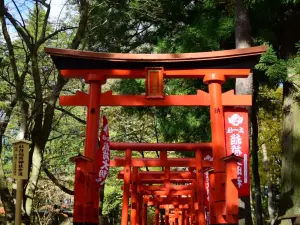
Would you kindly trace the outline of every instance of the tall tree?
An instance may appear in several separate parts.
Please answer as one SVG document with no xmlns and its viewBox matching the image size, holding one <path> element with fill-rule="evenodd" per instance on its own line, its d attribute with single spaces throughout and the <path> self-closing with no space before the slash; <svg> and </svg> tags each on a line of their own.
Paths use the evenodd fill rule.
<svg viewBox="0 0 300 225">
<path fill-rule="evenodd" d="M 78 6 L 80 14 L 80 18 L 76 27 L 63 24 L 54 30 L 50 29 L 49 17 L 51 9 L 51 4 L 44 1 L 33 1 L 35 7 L 32 13 L 33 24 L 28 23 L 24 20 L 21 8 L 13 1 L 17 14 L 11 13 L 3 0 L 0 0 L 0 19 L 2 27 L 2 31 L 7 49 L 10 66 L 13 79 L 11 84 L 14 86 L 14 97 L 11 106 L 18 103 L 22 116 L 20 119 L 21 128 L 19 132 L 19 138 L 30 138 L 32 142 L 30 158 L 30 164 L 31 168 L 30 175 L 24 190 L 25 194 L 24 205 L 27 221 L 29 223 L 35 193 L 38 181 L 40 175 L 45 147 L 52 128 L 56 102 L 62 89 L 67 82 L 60 74 L 54 73 L 51 74 L 51 67 L 44 67 L 43 60 L 44 54 L 41 54 L 42 47 L 54 37 L 65 31 L 75 29 L 69 47 L 75 50 L 79 45 L 84 35 L 87 22 L 89 6 L 88 1 L 82 0 L 78 1 Z M 18 34 L 24 54 L 26 55 L 23 68 L 20 67 L 16 57 L 17 46 L 12 39 L 7 24 L 9 20 Z M 8 193 L 4 194 L 0 192 L 5 208 L 7 212 L 13 212 L 11 201 Z M 0 176 L 1 180 L 1 185 L 6 192 L 5 181 L 5 176 Z M 14 220 L 9 213 L 7 219 L 9 221 Z M 1 127 L 5 133 L 5 124 Z M 49 80 L 53 84 L 48 84 Z M 10 122 L 7 119 L 6 123 Z"/>
<path fill-rule="evenodd" d="M 281 224 L 285 225 L 288 224 L 293 224 L 292 220 L 299 218 L 300 210 L 300 174 L 296 171 L 299 171 L 300 167 L 299 159 L 300 155 L 299 141 L 300 139 L 300 127 L 298 121 L 299 121 L 300 109 L 299 101 L 300 89 L 299 87 L 300 83 L 300 53 L 292 62 L 292 63 L 288 68 L 288 79 L 284 84 L 283 99 L 284 97 L 283 110 L 283 141 L 282 170 L 282 177 L 281 175 L 282 182 L 281 199 L 279 215 L 281 220 Z"/>
<path fill-rule="evenodd" d="M 247 4 L 245 0 L 235 0 L 235 38 L 236 48 L 245 48 L 250 47 L 252 42 L 251 27 L 249 13 L 249 9 Z M 247 79 L 236 79 L 236 87 L 235 85 L 236 94 L 246 94 L 251 95 L 255 94 L 253 98 L 252 110 L 251 108 L 248 109 L 249 115 L 249 135 L 251 139 L 251 123 L 253 128 L 253 132 L 252 136 L 255 144 L 258 130 L 256 125 L 257 121 L 255 109 L 255 97 L 259 93 L 253 93 L 253 74 L 251 73 Z M 252 171 L 254 179 L 255 189 L 256 211 L 256 217 L 258 225 L 262 225 L 262 212 L 260 190 L 260 186 L 258 170 L 257 151 L 257 145 L 253 145 L 251 154 L 252 158 Z M 240 216 L 239 224 L 252 224 L 250 197 L 241 197 L 239 205 L 240 209 Z M 255 88 L 258 90 L 258 87 Z"/>
<path fill-rule="evenodd" d="M 295 22 L 300 19 L 300 15 L 299 11 L 300 7 L 300 2 L 290 2 L 284 5 L 283 10 L 284 15 L 281 22 L 282 30 L 281 40 L 282 44 L 280 52 L 281 57 L 289 61 L 287 68 L 287 79 L 283 85 L 283 141 L 282 172 L 281 179 L 282 183 L 280 209 L 279 214 L 281 220 L 281 224 L 292 224 L 294 219 L 298 220 L 293 224 L 297 224 L 299 219 L 300 207 L 299 201 L 300 197 L 300 177 L 298 172 L 300 167 L 300 164 L 298 159 L 300 155 L 299 140 L 299 133 L 300 127 L 298 122 L 299 118 L 299 95 L 300 91 L 299 87 L 300 81 L 299 77 L 300 71 L 300 59 L 299 44 L 298 47 L 298 54 L 297 51 L 296 44 L 299 43 L 300 37 L 299 32 L 294 32 L 300 29 L 300 24 Z"/>
<path fill-rule="evenodd" d="M 259 128 L 259 160 L 262 166 L 260 169 L 261 187 L 263 191 L 262 196 L 264 212 L 264 216 L 265 222 L 269 220 L 271 225 L 275 223 L 276 218 L 278 214 L 278 204 L 280 185 L 281 156 L 282 117 L 282 88 L 280 87 L 276 90 L 273 86 L 269 87 L 261 85 L 259 100 L 258 99 L 259 112 L 258 116 Z M 278 85 L 274 85 L 276 88 Z"/>
</svg>

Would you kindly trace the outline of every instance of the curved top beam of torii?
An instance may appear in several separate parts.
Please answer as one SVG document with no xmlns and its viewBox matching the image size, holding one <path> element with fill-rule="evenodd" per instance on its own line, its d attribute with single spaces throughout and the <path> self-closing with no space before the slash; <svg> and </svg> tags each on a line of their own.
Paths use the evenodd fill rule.
<svg viewBox="0 0 300 225">
<path fill-rule="evenodd" d="M 143 69 L 146 67 L 163 67 L 166 69 L 200 69 L 198 68 L 207 69 L 213 68 L 215 69 L 220 68 L 224 69 L 228 68 L 232 69 L 237 68 L 241 69 L 252 68 L 257 62 L 259 56 L 267 50 L 267 46 L 257 46 L 248 48 L 217 51 L 192 53 L 172 54 L 143 54 L 121 53 L 104 53 L 85 51 L 67 49 L 45 48 L 45 52 L 51 56 L 56 66 L 59 70 L 73 70 L 96 69 Z"/>
</svg>

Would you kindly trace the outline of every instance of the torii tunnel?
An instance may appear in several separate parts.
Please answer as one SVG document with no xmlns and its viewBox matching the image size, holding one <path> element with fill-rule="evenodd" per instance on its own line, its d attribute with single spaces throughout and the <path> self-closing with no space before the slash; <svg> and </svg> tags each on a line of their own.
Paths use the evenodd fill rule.
<svg viewBox="0 0 300 225">
<path fill-rule="evenodd" d="M 148 207 L 155 207 L 155 215 L 152 224 L 188 225 L 221 224 L 238 224 L 238 197 L 243 196 L 249 196 L 250 192 L 248 122 L 248 113 L 246 108 L 252 105 L 252 95 L 236 95 L 233 90 L 223 93 L 222 86 L 228 78 L 247 78 L 260 56 L 267 50 L 266 46 L 198 53 L 170 54 L 151 54 L 101 53 L 64 49 L 46 48 L 45 50 L 52 58 L 54 63 L 64 78 L 71 79 L 84 79 L 89 85 L 88 93 L 78 91 L 74 96 L 60 96 L 60 106 L 82 106 L 87 107 L 87 120 L 84 157 L 75 157 L 76 165 L 74 196 L 74 202 L 73 225 L 94 225 L 99 223 L 99 188 L 95 182 L 97 173 L 96 164 L 97 145 L 99 133 L 100 106 L 189 106 L 210 107 L 210 114 L 212 143 L 110 143 L 110 150 L 125 151 L 125 157 L 116 157 L 110 161 L 110 166 L 121 167 L 125 168 L 119 173 L 118 178 L 125 180 L 122 187 L 123 193 L 123 199 L 121 225 L 147 225 Z M 109 91 L 102 94 L 101 87 L 107 79 L 126 79 L 145 78 L 146 95 L 116 95 Z M 208 85 L 208 93 L 199 89 L 195 95 L 164 95 L 164 79 L 175 79 L 173 78 L 196 79 L 203 79 L 204 83 Z M 131 158 L 132 151 L 160 151 L 160 158 Z M 195 158 L 167 158 L 168 151 L 195 151 Z M 163 167 L 163 171 L 140 171 L 144 167 Z M 185 171 L 174 171 L 170 168 L 177 167 L 185 168 Z"/>
</svg>

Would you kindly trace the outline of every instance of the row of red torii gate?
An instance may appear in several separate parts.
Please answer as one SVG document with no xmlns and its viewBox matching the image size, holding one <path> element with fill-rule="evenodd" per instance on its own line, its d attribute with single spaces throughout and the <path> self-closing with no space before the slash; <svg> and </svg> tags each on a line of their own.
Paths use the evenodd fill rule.
<svg viewBox="0 0 300 225">
<path fill-rule="evenodd" d="M 45 48 L 46 53 L 50 54 L 54 63 L 64 78 L 71 78 L 84 79 L 89 85 L 89 93 L 79 92 L 72 96 L 60 96 L 60 104 L 64 106 L 87 106 L 87 120 L 84 156 L 74 157 L 76 162 L 73 225 L 91 225 L 98 224 L 99 219 L 99 187 L 96 183 L 97 173 L 97 158 L 100 112 L 100 106 L 193 106 L 210 107 L 211 130 L 212 143 L 110 143 L 110 150 L 125 151 L 125 157 L 116 157 L 110 161 L 110 166 L 124 167 L 117 177 L 124 180 L 122 188 L 123 192 L 123 199 L 121 225 L 146 225 L 150 220 L 154 225 L 163 224 L 185 225 L 224 224 L 238 224 L 238 199 L 242 196 L 250 196 L 249 155 L 248 124 L 248 111 L 244 108 L 252 105 L 252 97 L 248 95 L 235 95 L 234 90 L 222 93 L 222 85 L 228 78 L 248 78 L 251 69 L 258 62 L 259 58 L 266 50 L 266 46 L 259 46 L 250 48 L 198 53 L 170 54 L 133 54 L 101 53 L 63 49 Z M 101 94 L 101 86 L 109 79 L 136 79 L 145 78 L 146 95 L 115 95 L 110 91 Z M 203 79 L 204 83 L 208 85 L 208 93 L 197 89 L 195 95 L 164 95 L 164 79 L 177 79 L 175 78 L 194 79 Z M 132 151 L 160 151 L 160 158 L 132 158 Z M 194 151 L 195 158 L 168 158 L 168 151 Z M 141 167 L 163 167 L 163 171 L 141 171 Z M 149 207 L 155 207 L 155 213 L 152 221 L 147 218 Z M 180 167 L 181 171 L 172 171 L 174 167 Z"/>
</svg>

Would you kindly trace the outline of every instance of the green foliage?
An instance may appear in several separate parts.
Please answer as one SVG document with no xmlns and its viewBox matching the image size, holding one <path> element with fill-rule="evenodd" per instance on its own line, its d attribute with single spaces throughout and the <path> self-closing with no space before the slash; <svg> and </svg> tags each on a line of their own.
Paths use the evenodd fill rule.
<svg viewBox="0 0 300 225">
<path fill-rule="evenodd" d="M 29 10 L 29 15 L 27 21 L 27 29 L 32 37 L 36 38 L 34 39 L 36 40 L 40 38 L 43 25 L 43 22 L 46 15 L 46 11 L 45 10 L 42 6 L 38 5 L 38 6 L 33 8 L 33 10 Z M 52 30 L 53 32 L 53 27 L 52 27 L 48 25 L 47 28 L 47 34 L 49 34 Z"/>
<path fill-rule="evenodd" d="M 300 41 L 296 43 L 297 52 L 293 58 L 289 59 L 288 63 L 288 67 L 294 69 L 295 74 L 300 74 Z"/>
<path fill-rule="evenodd" d="M 165 39 L 160 40 L 155 50 L 156 52 L 167 53 L 175 53 L 192 52 L 207 51 L 218 50 L 224 48 L 226 41 L 232 39 L 233 35 L 234 23 L 233 17 L 220 14 L 220 12 L 205 12 L 199 12 L 198 16 L 194 18 L 194 22 L 185 26 L 179 31 L 174 35 L 165 37 Z"/>
<path fill-rule="evenodd" d="M 286 61 L 283 60 L 278 58 L 275 51 L 272 46 L 269 46 L 267 51 L 261 56 L 258 64 L 256 64 L 255 69 L 256 69 L 261 72 L 264 72 L 268 79 L 269 84 L 277 86 L 281 83 L 283 83 L 287 78 L 287 68 Z"/>
<path fill-rule="evenodd" d="M 258 108 L 258 132 L 259 130 L 258 142 L 259 152 L 258 150 L 259 170 L 260 182 L 262 194 L 262 201 L 264 218 L 267 224 L 269 221 L 269 207 L 273 209 L 275 213 L 275 218 L 277 215 L 277 211 L 280 197 L 281 179 L 281 162 L 282 146 L 281 142 L 282 134 L 282 94 L 283 90 L 282 87 L 276 88 L 270 87 L 267 85 L 261 85 L 259 91 L 259 95 L 256 103 Z M 252 178 L 251 184 L 253 187 L 255 182 Z"/>
<path fill-rule="evenodd" d="M 103 210 L 102 212 L 104 217 L 114 217 L 118 218 L 120 215 L 121 210 L 122 206 L 122 192 L 121 188 L 120 188 L 122 184 L 121 180 L 117 180 L 116 178 L 117 174 L 116 173 L 112 173 L 114 169 L 111 169 L 109 178 L 106 182 L 105 187 L 105 200 L 103 206 Z"/>
</svg>

